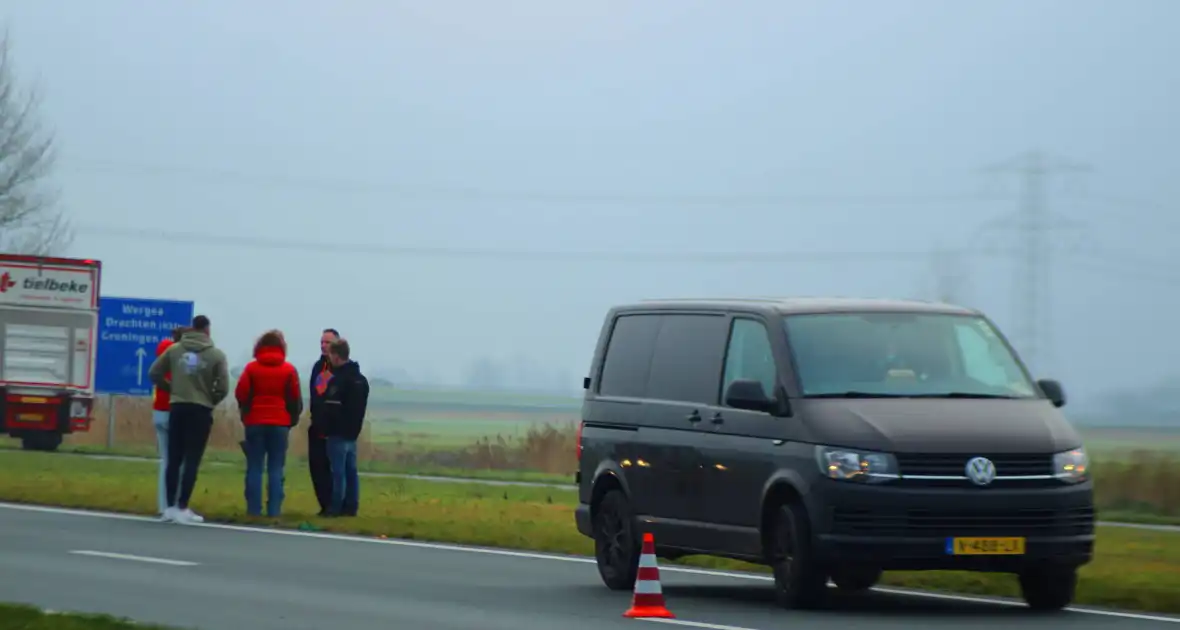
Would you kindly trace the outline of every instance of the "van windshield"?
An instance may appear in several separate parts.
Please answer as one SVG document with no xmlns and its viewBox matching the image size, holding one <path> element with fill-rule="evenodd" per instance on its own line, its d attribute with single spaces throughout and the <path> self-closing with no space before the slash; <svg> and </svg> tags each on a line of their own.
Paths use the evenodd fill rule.
<svg viewBox="0 0 1180 630">
<path fill-rule="evenodd" d="M 806 314 L 784 316 L 784 324 L 795 362 L 800 386 L 805 397 L 893 397 L 1034 398 L 1039 396 L 1027 373 L 993 327 L 983 318 L 971 315 L 885 312 Z"/>
</svg>

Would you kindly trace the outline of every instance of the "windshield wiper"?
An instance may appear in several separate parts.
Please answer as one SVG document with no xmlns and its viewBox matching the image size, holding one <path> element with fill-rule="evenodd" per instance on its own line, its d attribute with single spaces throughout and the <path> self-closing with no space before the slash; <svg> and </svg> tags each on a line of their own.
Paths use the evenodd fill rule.
<svg viewBox="0 0 1180 630">
<path fill-rule="evenodd" d="M 844 392 L 835 392 L 819 394 L 813 394 L 805 396 L 807 398 L 907 398 L 911 396 L 904 395 L 880 393 L 875 393 L 859 391 L 848 391 Z"/>
<path fill-rule="evenodd" d="M 960 392 L 948 392 L 944 393 L 916 394 L 909 397 L 918 398 L 940 398 L 963 399 L 1017 399 L 1018 396 L 995 394 Z"/>
<path fill-rule="evenodd" d="M 960 399 L 1019 399 L 1017 396 L 980 393 L 958 392 L 901 394 L 875 393 L 860 391 L 847 391 L 808 395 L 804 397 L 809 398 L 840 398 L 859 399 L 882 398 L 937 398 Z"/>
</svg>

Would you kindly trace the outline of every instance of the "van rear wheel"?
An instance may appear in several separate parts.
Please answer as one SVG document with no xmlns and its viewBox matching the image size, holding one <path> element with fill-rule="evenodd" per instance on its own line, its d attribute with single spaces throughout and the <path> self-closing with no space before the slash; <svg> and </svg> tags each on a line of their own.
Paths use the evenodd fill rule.
<svg viewBox="0 0 1180 630">
<path fill-rule="evenodd" d="M 818 562 L 814 553 L 807 516 L 801 505 L 789 504 L 780 507 L 775 515 L 767 543 L 767 558 L 773 570 L 777 603 L 781 606 L 790 609 L 805 609 L 822 607 L 827 594 L 827 575 Z"/>
<path fill-rule="evenodd" d="M 614 489 L 607 492 L 594 511 L 593 526 L 596 560 L 600 575 L 605 585 L 612 590 L 633 590 L 637 577 L 638 565 L 641 548 L 640 538 L 636 534 L 636 525 L 633 511 L 627 498 L 621 490 Z"/>
<path fill-rule="evenodd" d="M 1074 597 L 1077 581 L 1077 568 L 1073 566 L 1062 566 L 1046 565 L 1023 571 L 1018 577 L 1023 597 L 1029 607 L 1039 611 L 1057 611 L 1069 606 Z"/>
</svg>

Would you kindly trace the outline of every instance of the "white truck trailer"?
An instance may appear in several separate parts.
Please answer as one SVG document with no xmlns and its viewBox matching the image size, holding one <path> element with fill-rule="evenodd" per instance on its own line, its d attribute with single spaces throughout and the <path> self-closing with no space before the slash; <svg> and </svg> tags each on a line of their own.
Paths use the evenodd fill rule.
<svg viewBox="0 0 1180 630">
<path fill-rule="evenodd" d="M 95 402 L 95 380 L 101 270 L 101 263 L 96 260 L 0 254 L 0 433 L 20 439 L 25 450 L 56 451 L 66 434 L 89 431 Z"/>
</svg>

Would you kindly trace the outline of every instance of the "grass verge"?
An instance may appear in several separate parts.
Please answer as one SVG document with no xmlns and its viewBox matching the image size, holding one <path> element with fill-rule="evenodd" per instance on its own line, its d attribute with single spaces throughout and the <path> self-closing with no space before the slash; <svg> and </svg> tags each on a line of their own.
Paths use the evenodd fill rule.
<svg viewBox="0 0 1180 630">
<path fill-rule="evenodd" d="M 361 472 L 443 477 L 447 478 L 491 481 L 524 482 L 563 485 L 574 488 L 573 475 L 548 473 L 525 470 L 508 470 L 448 467 L 427 465 L 400 465 L 396 463 L 378 460 L 358 460 L 358 467 Z M 157 455 L 155 447 L 132 446 L 116 447 L 112 449 L 91 445 L 63 445 L 56 452 L 68 454 L 95 455 L 146 458 L 155 459 Z M 241 465 L 244 461 L 242 452 L 237 449 L 208 448 L 202 461 Z M 288 458 L 289 466 L 306 468 L 307 457 L 296 452 L 289 452 Z M 21 451 L 20 444 L 14 440 L 6 441 L 0 435 L 0 451 Z"/>
<path fill-rule="evenodd" d="M 358 463 L 362 473 L 371 473 L 416 476 L 429 476 L 477 482 L 519 482 L 548 484 L 567 487 L 567 493 L 576 489 L 571 475 L 528 471 L 485 469 L 451 468 L 432 466 L 401 466 L 383 461 L 363 460 Z M 1180 526 L 1180 515 L 1158 514 L 1150 511 L 1150 506 L 1138 509 L 1134 506 L 1113 508 L 1108 505 L 1102 505 L 1102 519 L 1109 522 L 1115 522 L 1156 525 Z M 153 461 L 157 456 L 154 448 L 129 446 L 110 449 L 98 446 L 84 445 L 63 445 L 58 451 L 67 454 L 135 457 Z M 244 459 L 240 451 L 229 451 L 218 449 L 206 450 L 205 461 L 242 467 Z M 293 454 L 288 459 L 290 468 L 306 468 L 306 457 Z M 10 444 L 0 439 L 0 451 L 19 451 L 19 444 L 15 442 Z"/>
<path fill-rule="evenodd" d="M 142 624 L 125 619 L 102 615 L 49 612 L 30 606 L 7 604 L 0 604 L 0 630 L 168 630 L 163 626 Z"/>
<path fill-rule="evenodd" d="M 588 555 L 592 550 L 590 541 L 576 532 L 571 514 L 577 500 L 572 492 L 534 487 L 499 487 L 477 484 L 444 484 L 400 478 L 366 478 L 361 487 L 362 516 L 340 520 L 317 519 L 310 485 L 298 467 L 290 470 L 285 516 L 279 519 L 251 519 L 244 514 L 241 471 L 230 468 L 213 467 L 202 470 L 192 505 L 210 520 L 390 537 Z M 137 462 L 99 461 L 37 453 L 10 453 L 0 458 L 0 500 L 145 514 L 155 513 L 156 478 L 151 469 Z M 1180 534 L 1117 528 L 1101 528 L 1095 561 L 1083 569 L 1076 603 L 1166 613 L 1180 613 Z M 1019 595 L 1012 576 L 948 572 L 900 572 L 887 574 L 884 582 L 890 585 L 961 593 L 1007 596 Z M 687 558 L 683 564 L 724 569 L 766 571 L 761 567 L 712 558 Z"/>
</svg>

